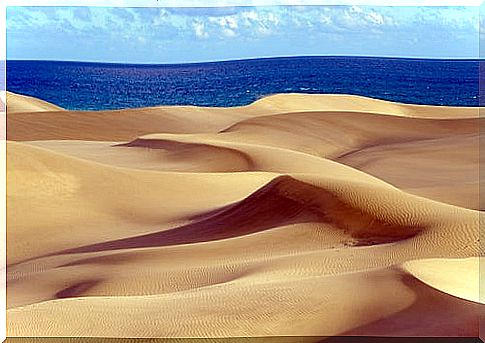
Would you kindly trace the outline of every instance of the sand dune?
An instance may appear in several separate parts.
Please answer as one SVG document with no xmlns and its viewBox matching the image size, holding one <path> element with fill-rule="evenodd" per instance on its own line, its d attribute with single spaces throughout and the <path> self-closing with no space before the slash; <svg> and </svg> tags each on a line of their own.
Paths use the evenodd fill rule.
<svg viewBox="0 0 485 343">
<path fill-rule="evenodd" d="M 409 117 L 443 119 L 447 118 L 452 119 L 475 118 L 479 116 L 479 108 L 467 107 L 454 107 L 418 105 L 405 104 L 392 102 L 360 96 L 336 94 L 276 94 L 257 101 L 252 105 L 263 106 L 272 113 L 299 112 L 303 111 L 308 112 L 318 111 L 363 112 L 370 110 L 374 113 L 387 115 Z"/>
<path fill-rule="evenodd" d="M 477 109 L 407 105 L 350 96 L 272 95 L 245 107 L 224 108 L 166 107 L 94 112 L 66 111 L 53 108 L 41 113 L 35 99 L 8 97 L 7 193 L 8 205 L 7 331 L 10 336 L 187 337 L 372 335 L 477 336 L 483 303 L 478 295 L 478 258 L 483 253 L 479 244 L 478 157 L 479 135 Z"/>
<path fill-rule="evenodd" d="M 10 92 L 6 92 L 6 98 L 8 109 L 8 113 L 10 114 L 14 113 L 33 112 L 58 111 L 64 110 L 62 108 L 53 104 L 36 98 L 18 94 Z"/>
<path fill-rule="evenodd" d="M 8 218 L 12 224 L 8 227 L 16 234 L 7 237 L 8 246 L 12 248 L 12 254 L 8 254 L 8 264 L 14 263 L 20 258 L 28 258 L 45 252 L 43 246 L 44 240 L 48 244 L 64 244 L 72 240 L 74 245 L 82 241 L 97 240 L 139 230 L 148 231 L 150 227 L 178 223 L 188 216 L 233 202 L 272 179 L 270 174 L 248 174 L 239 178 L 229 174 L 215 174 L 211 176 L 200 174 L 191 174 L 189 178 L 185 174 L 142 171 L 135 171 L 107 166 L 77 159 L 20 143 L 8 142 L 7 149 Z M 45 236 L 38 237 L 34 246 L 29 241 L 32 230 L 44 232 Z M 193 192 L 204 194 L 210 192 L 212 196 L 192 197 Z M 244 183 L 235 189 L 231 189 L 237 179 Z M 52 241 L 52 236 L 58 238 Z"/>
<path fill-rule="evenodd" d="M 484 303 L 484 300 L 480 293 L 479 285 L 480 263 L 484 263 L 478 258 L 469 258 L 467 259 L 430 259 L 409 261 L 404 263 L 403 267 L 421 281 L 444 292 L 469 301 Z M 469 271 L 475 271 L 470 273 Z"/>
<path fill-rule="evenodd" d="M 217 132 L 233 125 L 244 119 L 290 112 L 339 111 L 365 112 L 370 108 L 374 113 L 396 116 L 426 118 L 478 118 L 478 108 L 437 107 L 398 104 L 355 96 L 286 94 L 266 97 L 248 106 L 229 108 L 209 108 L 188 106 L 156 107 L 149 108 L 91 112 L 71 111 L 59 111 L 58 107 L 39 100 L 18 95 L 8 92 L 7 102 L 10 116 L 6 119 L 9 127 L 8 140 L 54 140 L 58 139 L 97 140 L 131 140 L 148 133 L 186 133 Z M 31 130 L 31 126 L 34 121 L 36 125 L 36 130 Z M 40 111 L 48 108 L 49 112 Z"/>
<path fill-rule="evenodd" d="M 383 116 L 375 113 L 347 112 L 307 112 L 263 116 L 244 120 L 218 133 L 152 134 L 135 139 L 124 145 L 117 142 L 100 143 L 81 141 L 38 141 L 33 144 L 83 158 L 125 167 L 172 171 L 219 172 L 241 171 L 302 172 L 320 173 L 320 166 L 330 160 L 345 164 L 375 176 L 411 193 L 471 209 L 480 209 L 478 193 L 479 118 L 446 120 Z M 442 164 L 451 166 L 441 169 Z M 131 149 L 121 149 L 122 145 Z"/>
</svg>

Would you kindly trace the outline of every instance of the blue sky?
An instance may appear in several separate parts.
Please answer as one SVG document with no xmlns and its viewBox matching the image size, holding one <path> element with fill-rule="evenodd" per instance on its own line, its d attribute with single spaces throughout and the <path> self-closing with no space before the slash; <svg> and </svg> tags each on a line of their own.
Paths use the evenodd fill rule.
<svg viewBox="0 0 485 343">
<path fill-rule="evenodd" d="M 453 58 L 476 58 L 478 53 L 479 26 L 479 7 L 382 7 L 360 6 L 269 6 L 265 7 L 171 8 L 59 7 L 7 7 L 7 59 L 38 59 L 147 63 L 175 63 L 275 56 L 304 55 L 358 55 Z"/>
</svg>

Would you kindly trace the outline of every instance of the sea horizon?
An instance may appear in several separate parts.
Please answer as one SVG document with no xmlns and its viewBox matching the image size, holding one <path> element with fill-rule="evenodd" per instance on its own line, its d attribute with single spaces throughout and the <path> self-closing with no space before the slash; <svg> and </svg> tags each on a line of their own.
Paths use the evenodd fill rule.
<svg viewBox="0 0 485 343">
<path fill-rule="evenodd" d="M 144 62 L 122 61 L 94 60 L 59 59 L 42 59 L 30 58 L 26 59 L 20 58 L 7 58 L 5 63 L 12 62 L 49 62 L 72 63 L 103 64 L 129 65 L 144 66 L 159 66 L 182 65 L 206 64 L 213 63 L 236 62 L 246 61 L 263 60 L 289 59 L 298 58 L 348 58 L 371 59 L 409 60 L 438 61 L 456 61 L 461 62 L 468 61 L 472 62 L 481 61 L 485 61 L 485 57 L 429 57 L 425 56 L 421 57 L 407 56 L 366 55 L 340 55 L 338 54 L 332 55 L 310 54 L 304 55 L 282 55 L 266 56 L 250 57 L 208 60 L 195 61 L 165 62 Z"/>
<path fill-rule="evenodd" d="M 282 56 L 278 57 L 170 64 L 145 64 L 41 60 L 7 60 L 7 90 L 17 93 L 36 97 L 70 110 L 108 110 L 173 105 L 187 105 L 211 107 L 231 107 L 247 105 L 265 96 L 284 93 L 331 94 L 348 94 L 408 104 L 479 107 L 479 70 L 480 60 L 454 60 L 353 56 Z"/>
</svg>

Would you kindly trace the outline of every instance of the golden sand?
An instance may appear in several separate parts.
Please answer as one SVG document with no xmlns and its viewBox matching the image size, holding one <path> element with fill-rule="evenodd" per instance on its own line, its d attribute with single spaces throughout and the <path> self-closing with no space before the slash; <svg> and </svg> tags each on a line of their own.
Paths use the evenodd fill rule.
<svg viewBox="0 0 485 343">
<path fill-rule="evenodd" d="M 163 107 L 95 112 L 67 111 L 39 100 L 9 93 L 7 98 L 8 142 L 7 150 L 8 336 L 191 337 L 377 335 L 478 336 L 478 316 L 484 310 L 478 294 L 479 222 L 479 109 L 407 105 L 353 96 L 288 94 L 267 97 L 248 106 L 231 108 Z"/>
</svg>

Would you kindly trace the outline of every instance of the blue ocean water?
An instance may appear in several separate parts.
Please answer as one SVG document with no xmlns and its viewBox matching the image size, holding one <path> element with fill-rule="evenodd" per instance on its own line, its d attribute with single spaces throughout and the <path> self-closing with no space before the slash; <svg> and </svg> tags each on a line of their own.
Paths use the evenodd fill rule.
<svg viewBox="0 0 485 343">
<path fill-rule="evenodd" d="M 169 65 L 146 65 L 45 61 L 7 61 L 7 90 L 37 97 L 69 109 L 86 110 L 115 109 L 162 105 L 236 106 L 248 104 L 266 95 L 278 93 L 328 93 L 351 94 L 407 103 L 436 105 L 479 106 L 479 60 L 445 60 L 351 57 L 283 57 L 260 59 Z"/>
</svg>

